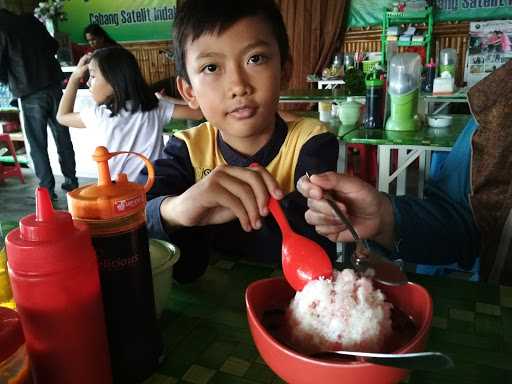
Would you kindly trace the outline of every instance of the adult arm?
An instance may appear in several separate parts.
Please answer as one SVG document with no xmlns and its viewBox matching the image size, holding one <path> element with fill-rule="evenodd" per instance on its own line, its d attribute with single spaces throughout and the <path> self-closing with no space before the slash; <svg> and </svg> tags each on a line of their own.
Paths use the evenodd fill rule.
<svg viewBox="0 0 512 384">
<path fill-rule="evenodd" d="M 313 175 L 310 182 L 303 177 L 298 184 L 298 188 L 308 199 L 309 209 L 306 213 L 306 221 L 315 226 L 316 231 L 333 241 L 353 241 L 350 233 L 334 214 L 330 208 L 322 198 L 325 190 L 334 195 L 339 206 L 348 216 L 361 238 L 369 239 L 388 250 L 391 258 L 400 258 L 410 262 L 426 264 L 448 264 L 456 261 L 463 267 L 470 267 L 477 256 L 479 240 L 478 230 L 474 221 L 469 205 L 462 202 L 456 202 L 443 191 L 433 186 L 426 192 L 426 198 L 422 200 L 411 196 L 392 197 L 379 192 L 375 188 L 356 177 L 329 172 L 321 175 Z"/>
<path fill-rule="evenodd" d="M 464 268 L 470 268 L 478 255 L 479 247 L 479 233 L 469 205 L 462 202 L 456 202 L 441 190 L 431 186 L 426 192 L 426 199 L 420 199 L 409 196 L 391 197 L 394 215 L 394 236 L 396 247 L 393 247 L 391 257 L 400 258 L 413 263 L 442 265 L 457 262 Z"/>
<path fill-rule="evenodd" d="M 8 84 L 8 74 L 7 70 L 8 66 L 7 57 L 7 50 L 6 37 L 4 32 L 0 30 L 0 83 Z"/>
<path fill-rule="evenodd" d="M 49 33 L 45 26 L 38 19 L 33 16 L 29 16 L 31 17 L 33 22 L 37 24 L 41 34 L 42 34 L 44 43 L 46 46 L 48 51 L 51 55 L 55 55 L 57 52 L 59 48 L 59 44 L 57 40 L 49 34 Z"/>
</svg>

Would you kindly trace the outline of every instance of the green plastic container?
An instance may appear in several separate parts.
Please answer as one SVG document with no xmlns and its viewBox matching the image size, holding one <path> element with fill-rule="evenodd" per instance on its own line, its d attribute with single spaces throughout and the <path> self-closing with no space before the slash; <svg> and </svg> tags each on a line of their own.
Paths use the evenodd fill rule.
<svg viewBox="0 0 512 384">
<path fill-rule="evenodd" d="M 416 89 L 408 93 L 401 95 L 396 95 L 390 94 L 391 114 L 386 123 L 385 130 L 400 131 L 416 131 L 419 125 L 419 121 L 416 116 L 418 100 L 418 90 Z"/>
</svg>

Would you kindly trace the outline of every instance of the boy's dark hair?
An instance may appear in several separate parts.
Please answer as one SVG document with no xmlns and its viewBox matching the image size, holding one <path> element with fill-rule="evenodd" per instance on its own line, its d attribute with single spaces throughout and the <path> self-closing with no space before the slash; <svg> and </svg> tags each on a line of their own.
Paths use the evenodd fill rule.
<svg viewBox="0 0 512 384">
<path fill-rule="evenodd" d="M 289 59 L 289 45 L 287 31 L 281 13 L 274 0 L 184 0 L 178 9 L 174 29 L 174 46 L 177 75 L 190 82 L 186 69 L 185 59 L 187 42 L 195 40 L 205 34 L 220 34 L 229 28 L 242 18 L 260 16 L 266 21 L 271 28 L 278 44 L 282 67 Z"/>
<path fill-rule="evenodd" d="M 113 94 L 106 104 L 113 116 L 117 115 L 122 108 L 131 112 L 142 111 L 149 111 L 157 107 L 158 100 L 145 81 L 142 75 L 138 64 L 133 54 L 129 51 L 119 46 L 98 49 L 92 53 L 91 60 L 94 60 L 101 74 L 113 89 Z M 130 103 L 129 107 L 127 104 L 128 100 Z"/>
<path fill-rule="evenodd" d="M 113 45 L 111 46 L 118 45 L 118 44 L 115 40 L 111 38 L 109 34 L 108 34 L 100 25 L 92 23 L 94 24 L 90 24 L 84 29 L 83 34 L 84 39 L 86 39 L 85 36 L 88 33 L 94 36 L 98 37 L 102 37 L 104 41 L 107 45 Z"/>
</svg>

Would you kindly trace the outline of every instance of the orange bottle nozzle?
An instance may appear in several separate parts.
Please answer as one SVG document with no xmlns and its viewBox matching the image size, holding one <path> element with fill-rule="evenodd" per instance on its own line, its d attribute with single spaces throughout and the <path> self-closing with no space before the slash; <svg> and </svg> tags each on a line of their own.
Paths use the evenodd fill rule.
<svg viewBox="0 0 512 384">
<path fill-rule="evenodd" d="M 112 184 L 110 172 L 108 164 L 108 160 L 115 154 L 110 153 L 106 147 L 102 146 L 98 146 L 95 151 L 93 155 L 93 160 L 97 161 L 98 167 L 98 185 L 108 185 Z"/>
<path fill-rule="evenodd" d="M 37 187 L 36 192 L 36 221 L 40 222 L 44 222 L 51 221 L 55 215 L 53 207 L 51 201 L 50 195 L 47 189 L 41 187 Z"/>
</svg>

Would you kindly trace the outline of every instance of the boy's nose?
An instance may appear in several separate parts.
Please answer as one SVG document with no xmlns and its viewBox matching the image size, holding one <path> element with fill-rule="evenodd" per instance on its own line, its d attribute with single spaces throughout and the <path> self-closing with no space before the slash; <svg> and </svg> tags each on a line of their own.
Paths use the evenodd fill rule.
<svg viewBox="0 0 512 384">
<path fill-rule="evenodd" d="M 252 88 L 249 81 L 246 73 L 242 69 L 238 68 L 233 68 L 231 75 L 229 79 L 229 93 L 232 98 L 243 96 L 250 94 Z"/>
</svg>

